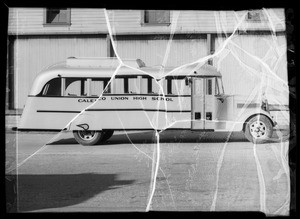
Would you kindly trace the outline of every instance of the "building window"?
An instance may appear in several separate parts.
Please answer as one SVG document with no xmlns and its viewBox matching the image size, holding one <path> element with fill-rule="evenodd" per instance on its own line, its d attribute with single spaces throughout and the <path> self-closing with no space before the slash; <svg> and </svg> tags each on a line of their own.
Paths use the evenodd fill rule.
<svg viewBox="0 0 300 219">
<path fill-rule="evenodd" d="M 47 8 L 45 11 L 45 17 L 44 15 L 45 20 L 45 24 L 48 25 L 70 25 L 70 18 L 71 12 L 69 8 Z"/>
<path fill-rule="evenodd" d="M 263 13 L 263 11 L 249 11 L 246 18 L 247 21 L 255 22 L 259 22 L 266 21 L 267 19 Z"/>
<path fill-rule="evenodd" d="M 170 23 L 170 11 L 164 10 L 145 10 L 143 13 L 143 22 L 144 24 L 155 25 L 169 25 Z"/>
</svg>

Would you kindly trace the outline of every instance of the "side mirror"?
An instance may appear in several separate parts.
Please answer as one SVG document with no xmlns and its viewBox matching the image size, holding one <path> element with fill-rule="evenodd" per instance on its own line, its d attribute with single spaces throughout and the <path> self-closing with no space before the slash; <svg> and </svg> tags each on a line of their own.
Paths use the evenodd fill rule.
<svg viewBox="0 0 300 219">
<path fill-rule="evenodd" d="M 223 103 L 225 99 L 225 97 L 223 96 L 217 96 L 217 98 L 220 102 L 221 100 L 221 103 Z"/>
<path fill-rule="evenodd" d="M 186 77 L 185 80 L 185 85 L 188 86 L 189 84 L 190 82 L 191 84 L 191 79 Z"/>
</svg>

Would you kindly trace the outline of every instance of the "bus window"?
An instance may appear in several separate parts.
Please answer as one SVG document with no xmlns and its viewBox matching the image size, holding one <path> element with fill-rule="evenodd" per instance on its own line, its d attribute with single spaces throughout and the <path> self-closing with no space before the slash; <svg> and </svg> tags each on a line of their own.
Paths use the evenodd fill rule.
<svg viewBox="0 0 300 219">
<path fill-rule="evenodd" d="M 216 92 L 216 95 L 220 95 L 224 94 L 224 92 L 221 78 L 219 77 L 217 77 L 216 80 L 216 84 L 215 88 Z"/>
<path fill-rule="evenodd" d="M 51 80 L 44 86 L 44 87 L 42 91 L 42 96 L 61 96 L 61 78 L 55 78 Z"/>
<path fill-rule="evenodd" d="M 90 92 L 91 96 L 98 96 L 102 93 L 104 88 L 104 84 L 103 80 L 97 79 L 93 79 L 91 80 L 90 89 L 91 89 Z"/>
<path fill-rule="evenodd" d="M 140 83 L 141 83 L 140 88 L 140 93 L 142 94 L 146 94 L 151 92 L 151 91 L 149 92 L 148 80 L 149 82 L 151 78 L 146 76 L 142 76 L 140 80 L 141 80 Z"/>
<path fill-rule="evenodd" d="M 66 78 L 65 81 L 65 96 L 87 96 L 88 94 L 88 92 L 87 79 L 81 78 Z"/>
<path fill-rule="evenodd" d="M 215 95 L 214 91 L 215 92 L 216 91 L 215 84 L 215 78 L 207 78 L 206 81 L 206 95 Z"/>
<path fill-rule="evenodd" d="M 158 94 L 159 92 L 159 87 L 156 82 L 155 79 L 149 76 L 147 77 L 143 77 L 142 80 L 142 88 L 141 86 L 142 93 L 155 94 L 153 93 Z"/>
<path fill-rule="evenodd" d="M 172 80 L 173 84 L 172 82 L 172 93 L 176 95 L 190 95 L 191 93 L 190 94 L 191 89 L 190 89 L 189 85 L 186 85 L 185 79 L 175 79 L 177 80 Z"/>
<path fill-rule="evenodd" d="M 207 82 L 206 85 L 206 95 L 212 95 L 212 79 L 207 79 L 206 82 Z"/>
<path fill-rule="evenodd" d="M 125 78 L 114 78 L 112 81 L 114 89 L 116 94 L 121 94 L 125 93 L 124 90 L 125 92 L 124 82 Z"/>
<path fill-rule="evenodd" d="M 160 86 L 157 84 L 160 83 L 155 80 L 157 79 L 152 78 L 152 83 L 151 81 L 152 87 L 151 93 L 158 94 L 160 93 Z"/>
<path fill-rule="evenodd" d="M 97 97 L 101 95 L 103 93 L 110 93 L 110 85 L 108 85 L 107 90 L 108 91 L 104 91 L 105 88 L 109 80 L 107 77 L 107 79 L 105 78 L 93 78 L 91 79 L 90 90 L 91 88 L 90 93 L 91 91 L 90 95 L 93 96 L 97 96 Z"/>
<path fill-rule="evenodd" d="M 106 79 L 108 80 L 104 80 L 104 89 L 103 93 L 111 93 L 111 86 L 110 79 Z"/>
<path fill-rule="evenodd" d="M 128 78 L 128 92 L 134 94 L 139 94 L 140 92 L 140 83 L 138 79 L 139 78 Z"/>
<path fill-rule="evenodd" d="M 141 85 L 140 90 L 141 94 L 148 94 L 159 93 L 159 87 L 156 82 L 155 79 L 154 79 L 150 76 L 145 76 L 141 77 Z"/>
</svg>

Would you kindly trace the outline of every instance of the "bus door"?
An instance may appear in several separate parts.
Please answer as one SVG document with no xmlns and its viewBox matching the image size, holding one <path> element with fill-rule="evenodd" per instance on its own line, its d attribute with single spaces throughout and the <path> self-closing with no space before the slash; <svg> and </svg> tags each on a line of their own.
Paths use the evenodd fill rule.
<svg viewBox="0 0 300 219">
<path fill-rule="evenodd" d="M 215 78 L 193 78 L 192 89 L 192 121 L 191 128 L 195 130 L 200 129 L 215 129 L 215 105 L 216 107 L 215 100 Z"/>
<path fill-rule="evenodd" d="M 195 130 L 200 129 L 204 129 L 205 127 L 204 115 L 205 111 L 204 109 L 205 101 L 205 79 L 203 78 L 199 78 L 193 77 L 192 80 L 192 99 L 191 97 L 192 102 L 191 107 L 192 114 L 191 129 Z"/>
</svg>

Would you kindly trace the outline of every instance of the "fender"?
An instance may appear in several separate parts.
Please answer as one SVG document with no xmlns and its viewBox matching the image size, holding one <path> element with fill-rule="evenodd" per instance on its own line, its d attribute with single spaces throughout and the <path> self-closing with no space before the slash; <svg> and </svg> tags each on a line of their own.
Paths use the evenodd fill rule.
<svg viewBox="0 0 300 219">
<path fill-rule="evenodd" d="M 244 131 L 246 122 L 253 117 L 257 115 L 263 115 L 267 117 L 271 122 L 274 127 L 276 124 L 276 123 L 272 118 L 269 112 L 266 111 L 259 108 L 255 108 L 257 109 L 245 110 L 245 112 L 241 117 L 237 122 L 238 122 L 238 124 L 236 128 L 237 131 Z"/>
<path fill-rule="evenodd" d="M 101 124 L 100 121 L 97 120 L 95 116 L 85 111 L 72 121 L 67 128 L 68 131 L 79 130 L 102 130 Z"/>
</svg>

